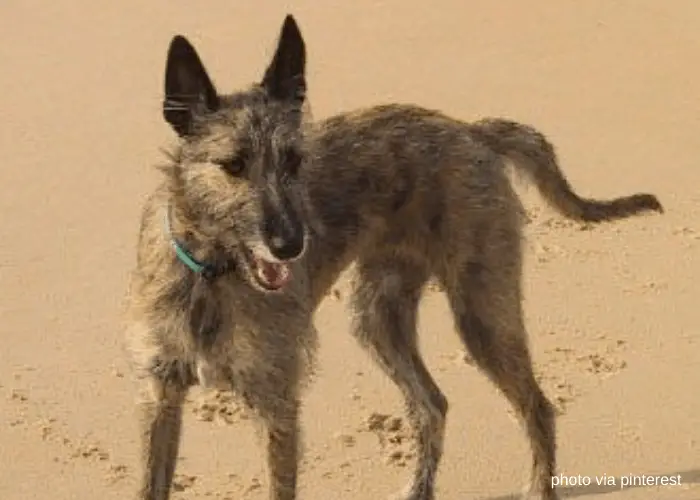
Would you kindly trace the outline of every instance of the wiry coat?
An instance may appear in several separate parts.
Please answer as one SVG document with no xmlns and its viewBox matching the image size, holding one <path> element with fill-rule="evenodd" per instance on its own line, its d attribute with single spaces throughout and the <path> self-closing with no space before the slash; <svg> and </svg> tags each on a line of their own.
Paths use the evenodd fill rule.
<svg viewBox="0 0 700 500">
<path fill-rule="evenodd" d="M 532 446 L 533 470 L 530 493 L 541 499 L 557 498 L 549 480 L 555 473 L 555 429 L 553 408 L 534 379 L 521 307 L 523 209 L 506 176 L 505 161 L 510 160 L 533 180 L 549 203 L 567 217 L 592 222 L 622 218 L 662 207 L 653 195 L 639 194 L 604 202 L 579 198 L 559 170 L 552 145 L 533 128 L 503 119 L 486 119 L 471 125 L 416 106 L 390 105 L 342 114 L 315 124 L 305 122 L 304 45 L 295 22 L 288 16 L 282 29 L 279 46 L 261 84 L 230 96 L 218 96 L 191 45 L 179 36 L 172 41 L 166 72 L 165 118 L 183 139 L 165 170 L 166 180 L 145 204 L 139 241 L 137 266 L 130 285 L 130 342 L 145 391 L 142 406 L 143 477 L 139 499 L 167 500 L 176 462 L 183 397 L 193 384 L 233 389 L 257 412 L 268 427 L 268 462 L 270 466 L 270 499 L 295 500 L 299 451 L 298 410 L 302 383 L 312 364 L 317 337 L 312 321 L 315 309 L 342 270 L 354 261 L 358 269 L 352 298 L 354 334 L 404 394 L 417 438 L 418 454 L 413 476 L 402 497 L 408 500 L 433 499 L 434 484 L 442 452 L 447 401 L 426 368 L 418 351 L 416 319 L 421 293 L 428 279 L 435 276 L 446 289 L 459 336 L 481 369 L 507 397 L 524 424 Z M 193 272 L 175 254 L 173 241 L 182 242 L 194 259 L 207 265 L 204 272 Z"/>
</svg>

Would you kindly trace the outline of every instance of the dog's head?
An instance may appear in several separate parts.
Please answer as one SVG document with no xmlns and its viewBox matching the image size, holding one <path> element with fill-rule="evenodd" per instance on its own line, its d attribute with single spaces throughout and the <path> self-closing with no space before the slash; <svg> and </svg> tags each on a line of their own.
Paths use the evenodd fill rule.
<svg viewBox="0 0 700 500">
<path fill-rule="evenodd" d="M 305 67 L 305 44 L 293 16 L 287 16 L 281 29 L 276 50 L 260 81 L 246 90 L 226 95 L 219 94 L 192 45 L 182 36 L 174 36 L 169 47 L 165 76 L 164 118 L 180 137 L 179 150 L 171 174 L 177 208 L 198 233 L 224 247 L 244 270 L 255 287 L 268 291 L 282 288 L 290 277 L 288 262 L 300 257 L 305 250 L 306 231 L 297 175 L 305 157 L 303 135 L 306 92 Z"/>
</svg>

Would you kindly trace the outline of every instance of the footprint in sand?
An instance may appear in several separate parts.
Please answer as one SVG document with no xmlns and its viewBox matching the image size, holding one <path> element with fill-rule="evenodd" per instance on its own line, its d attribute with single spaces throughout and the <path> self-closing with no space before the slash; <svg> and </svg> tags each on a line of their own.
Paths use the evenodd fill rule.
<svg viewBox="0 0 700 500">
<path fill-rule="evenodd" d="M 176 492 L 181 492 L 186 491 L 190 489 L 194 486 L 197 481 L 197 476 L 181 474 L 176 474 L 173 480 L 172 488 Z"/>
<path fill-rule="evenodd" d="M 226 425 L 231 425 L 243 420 L 249 419 L 249 416 L 244 405 L 240 403 L 233 393 L 227 391 L 215 390 L 206 390 L 194 401 L 189 402 L 192 406 L 192 411 L 198 420 L 208 422 L 215 422 Z"/>
<path fill-rule="evenodd" d="M 542 385 L 547 394 L 551 397 L 559 414 L 564 414 L 571 404 L 591 386 L 590 375 L 601 381 L 616 374 L 628 366 L 624 356 L 626 342 L 621 339 L 610 339 L 605 335 L 601 335 L 597 338 L 588 340 L 585 344 L 590 347 L 584 349 L 559 346 L 546 350 L 545 354 L 548 359 L 536 367 L 537 379 Z"/>
<path fill-rule="evenodd" d="M 696 229 L 685 226 L 681 227 L 678 227 L 673 230 L 673 235 L 683 238 L 683 239 L 687 246 L 692 246 L 700 240 L 700 232 Z"/>
<path fill-rule="evenodd" d="M 623 354 L 626 349 L 626 342 L 621 339 L 609 339 L 606 335 L 602 335 L 588 343 L 593 345 L 587 349 L 577 349 L 559 346 L 545 351 L 549 358 L 547 365 L 553 364 L 558 366 L 565 365 L 570 366 L 573 361 L 586 372 L 603 376 L 617 373 L 626 367 L 627 363 L 623 358 Z"/>
<path fill-rule="evenodd" d="M 360 430 L 364 432 L 373 432 L 378 438 L 383 457 L 386 463 L 397 467 L 405 467 L 415 456 L 414 442 L 412 433 L 404 418 L 375 412 L 370 415 L 363 424 Z"/>
<path fill-rule="evenodd" d="M 113 484 L 118 482 L 128 477 L 129 471 L 127 466 L 119 464 L 120 465 L 110 465 L 106 474 L 106 479 L 109 484 Z"/>
<path fill-rule="evenodd" d="M 85 460 L 105 468 L 105 480 L 110 484 L 127 477 L 128 470 L 126 466 L 114 462 L 108 450 L 97 441 L 84 438 L 76 438 L 67 431 L 67 427 L 54 417 L 44 415 L 40 402 L 32 401 L 28 392 L 14 387 L 9 394 L 9 399 L 17 408 L 19 416 L 10 421 L 11 426 L 22 426 L 30 430 L 35 429 L 40 440 L 48 444 L 50 443 L 57 446 L 59 451 L 53 459 L 57 462 L 66 463 L 77 460 Z M 17 375 L 14 380 L 20 380 L 21 376 Z"/>
<path fill-rule="evenodd" d="M 566 255 L 566 250 L 561 246 L 551 243 L 543 243 L 535 240 L 531 245 L 534 255 L 538 262 L 543 263 L 549 262 L 558 257 Z"/>
</svg>

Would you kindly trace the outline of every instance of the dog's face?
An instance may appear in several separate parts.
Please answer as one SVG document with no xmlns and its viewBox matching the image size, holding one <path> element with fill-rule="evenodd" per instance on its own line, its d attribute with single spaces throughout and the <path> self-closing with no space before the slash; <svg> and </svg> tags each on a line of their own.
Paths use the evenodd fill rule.
<svg viewBox="0 0 700 500">
<path fill-rule="evenodd" d="M 181 138 L 179 160 L 173 172 L 177 207 L 185 213 L 198 232 L 225 248 L 244 270 L 254 286 L 266 291 L 281 289 L 291 277 L 287 263 L 301 256 L 305 247 L 306 231 L 297 173 L 304 159 L 303 140 L 303 106 L 305 102 L 305 45 L 293 17 L 288 15 L 281 30 L 277 49 L 260 83 L 245 91 L 223 96 L 218 94 L 195 50 L 183 36 L 174 37 L 169 48 L 165 79 L 164 117 Z"/>
</svg>

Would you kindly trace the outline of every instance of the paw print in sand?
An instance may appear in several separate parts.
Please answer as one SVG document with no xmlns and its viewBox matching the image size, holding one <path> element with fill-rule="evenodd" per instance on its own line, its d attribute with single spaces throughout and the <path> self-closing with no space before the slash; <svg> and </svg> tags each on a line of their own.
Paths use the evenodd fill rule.
<svg viewBox="0 0 700 500">
<path fill-rule="evenodd" d="M 226 391 L 214 390 L 203 392 L 199 398 L 193 403 L 193 412 L 196 416 L 198 420 L 209 422 L 215 421 L 219 423 L 230 425 L 242 420 L 248 419 L 244 405 L 241 404 L 232 393 Z"/>
<path fill-rule="evenodd" d="M 415 456 L 413 433 L 408 425 L 403 418 L 374 412 L 368 417 L 365 422 L 362 430 L 374 433 L 378 438 L 384 459 L 387 464 L 399 467 L 405 467 Z"/>
</svg>

